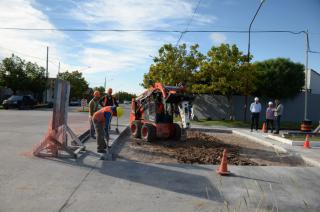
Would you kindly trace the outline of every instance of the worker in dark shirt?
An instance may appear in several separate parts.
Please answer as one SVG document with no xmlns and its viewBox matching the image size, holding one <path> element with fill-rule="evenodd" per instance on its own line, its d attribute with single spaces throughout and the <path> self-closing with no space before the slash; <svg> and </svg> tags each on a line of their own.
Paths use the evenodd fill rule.
<svg viewBox="0 0 320 212">
<path fill-rule="evenodd" d="M 107 93 L 106 95 L 101 98 L 99 102 L 102 107 L 111 106 L 118 106 L 118 103 L 115 97 L 113 96 L 112 95 L 112 88 L 109 88 L 106 93 Z"/>
</svg>

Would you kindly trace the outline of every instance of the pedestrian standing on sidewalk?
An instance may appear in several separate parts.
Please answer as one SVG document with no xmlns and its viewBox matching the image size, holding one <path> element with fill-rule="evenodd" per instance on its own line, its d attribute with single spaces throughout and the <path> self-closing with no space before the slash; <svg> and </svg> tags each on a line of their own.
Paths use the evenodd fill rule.
<svg viewBox="0 0 320 212">
<path fill-rule="evenodd" d="M 99 91 L 94 91 L 94 95 L 93 99 L 89 102 L 89 114 L 90 130 L 90 136 L 95 139 L 96 139 L 95 135 L 95 131 L 94 124 L 92 118 L 95 112 L 98 111 L 99 107 L 99 101 L 101 96 Z"/>
<path fill-rule="evenodd" d="M 259 99 L 260 98 L 256 97 L 255 96 L 253 104 L 252 102 L 250 106 L 251 118 L 251 133 L 253 130 L 255 124 L 255 130 L 258 131 L 259 120 L 259 116 L 261 111 L 261 104 L 259 103 Z"/>
<path fill-rule="evenodd" d="M 281 101 L 277 99 L 275 100 L 276 106 L 274 110 L 274 112 L 276 123 L 276 132 L 275 130 L 274 134 L 279 134 L 280 128 L 280 124 L 281 118 L 283 114 L 284 107 L 283 106 L 280 102 Z"/>
<path fill-rule="evenodd" d="M 271 126 L 271 133 L 273 133 L 274 125 L 274 111 L 273 102 L 270 101 L 268 104 L 268 108 L 266 110 L 266 122 L 267 132 Z"/>
</svg>

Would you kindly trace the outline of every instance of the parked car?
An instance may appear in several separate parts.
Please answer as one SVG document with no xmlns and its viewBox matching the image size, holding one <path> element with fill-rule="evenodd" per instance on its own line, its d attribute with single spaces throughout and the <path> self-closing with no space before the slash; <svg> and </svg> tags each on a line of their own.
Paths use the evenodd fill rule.
<svg viewBox="0 0 320 212">
<path fill-rule="evenodd" d="M 4 109 L 15 108 L 21 109 L 25 108 L 29 108 L 33 109 L 36 104 L 36 100 L 30 95 L 14 95 L 3 101 L 3 105 Z"/>
<path fill-rule="evenodd" d="M 69 106 L 81 106 L 81 100 L 72 100 L 69 102 Z"/>
<path fill-rule="evenodd" d="M 127 100 L 125 100 L 124 99 L 123 104 L 130 104 L 131 102 Z"/>
</svg>

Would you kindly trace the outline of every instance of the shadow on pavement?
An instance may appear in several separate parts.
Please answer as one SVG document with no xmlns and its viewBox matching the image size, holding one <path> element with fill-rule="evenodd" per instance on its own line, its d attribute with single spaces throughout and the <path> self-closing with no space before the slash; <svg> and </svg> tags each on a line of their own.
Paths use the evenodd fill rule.
<svg viewBox="0 0 320 212">
<path fill-rule="evenodd" d="M 237 177 L 239 178 L 252 180 L 257 181 L 269 183 L 280 184 L 279 182 L 278 182 L 267 180 L 256 178 L 244 176 L 232 173 L 231 172 L 229 176 L 232 177 Z"/>
<path fill-rule="evenodd" d="M 99 171 L 103 174 L 110 176 L 119 178 L 133 182 L 166 190 L 182 194 L 189 195 L 200 198 L 215 201 L 222 202 L 225 200 L 221 197 L 219 192 L 206 177 L 189 173 L 187 172 L 172 170 L 167 169 L 154 165 L 142 163 L 138 163 L 130 161 L 126 161 L 122 161 L 110 162 L 103 162 Z"/>
<path fill-rule="evenodd" d="M 65 164 L 71 166 L 77 166 L 87 168 L 91 171 L 93 169 L 102 174 L 118 178 L 148 186 L 150 186 L 161 189 L 208 200 L 222 202 L 224 201 L 219 192 L 206 177 L 199 175 L 191 174 L 186 171 L 190 168 L 179 167 L 179 171 L 160 167 L 154 164 L 137 163 L 132 161 L 125 160 L 119 161 L 99 161 L 100 155 L 94 152 L 87 150 L 77 160 L 70 158 L 45 158 L 45 159 Z M 89 157 L 96 159 L 94 160 L 83 160 Z"/>
</svg>

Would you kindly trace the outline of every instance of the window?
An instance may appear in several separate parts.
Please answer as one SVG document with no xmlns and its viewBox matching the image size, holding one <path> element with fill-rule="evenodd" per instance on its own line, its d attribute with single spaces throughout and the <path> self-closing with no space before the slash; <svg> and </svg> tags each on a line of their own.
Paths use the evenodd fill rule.
<svg viewBox="0 0 320 212">
<path fill-rule="evenodd" d="M 11 96 L 8 100 L 14 101 L 18 101 L 22 100 L 23 97 L 21 96 Z"/>
</svg>

